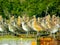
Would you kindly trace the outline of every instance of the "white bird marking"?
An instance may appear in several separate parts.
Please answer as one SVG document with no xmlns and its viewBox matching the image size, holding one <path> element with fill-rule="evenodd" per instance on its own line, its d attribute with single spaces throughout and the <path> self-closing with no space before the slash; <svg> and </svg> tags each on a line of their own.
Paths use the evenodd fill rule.
<svg viewBox="0 0 60 45">
<path fill-rule="evenodd" d="M 29 30 L 27 26 L 23 21 L 22 24 L 22 28 L 26 31 L 28 31 Z"/>
<path fill-rule="evenodd" d="M 9 26 L 9 31 L 14 32 L 14 31 L 10 25 Z"/>
<path fill-rule="evenodd" d="M 4 31 L 3 30 L 0 25 L 0 31 Z"/>
</svg>

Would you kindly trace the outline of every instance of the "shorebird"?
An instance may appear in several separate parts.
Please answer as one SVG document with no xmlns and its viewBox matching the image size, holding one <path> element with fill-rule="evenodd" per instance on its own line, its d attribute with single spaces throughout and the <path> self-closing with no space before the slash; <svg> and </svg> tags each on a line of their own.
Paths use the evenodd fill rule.
<svg viewBox="0 0 60 45">
<path fill-rule="evenodd" d="M 46 23 L 45 19 L 44 17 L 41 21 L 41 25 L 44 29 L 44 30 L 48 29 Z"/>
<path fill-rule="evenodd" d="M 49 15 L 45 17 L 46 21 L 47 28 L 50 29 L 52 25 L 51 24 L 51 19 L 50 15 Z"/>
<path fill-rule="evenodd" d="M 19 34 L 25 34 L 25 32 L 22 28 L 22 17 L 18 16 L 16 24 L 18 24 L 16 26 L 18 30 L 17 30 Z"/>
<path fill-rule="evenodd" d="M 45 18 L 44 17 L 42 18 L 38 18 L 38 21 L 37 21 L 41 28 L 43 29 L 42 32 L 44 32 L 44 33 L 43 35 L 40 31 L 40 36 L 45 36 L 49 35 L 49 32 L 47 31 L 48 27 L 47 29 Z M 45 32 L 46 32 L 47 33 L 45 33 Z"/>
<path fill-rule="evenodd" d="M 20 34 L 17 27 L 14 26 L 10 24 L 8 24 L 9 32 L 9 34 L 16 36 L 19 36 Z"/>
<path fill-rule="evenodd" d="M 31 24 L 27 19 L 27 22 L 24 21 L 24 19 L 22 19 L 22 25 L 23 31 L 24 29 L 27 33 L 27 37 L 29 33 L 29 32 L 33 30 L 31 27 L 30 23 Z"/>
<path fill-rule="evenodd" d="M 0 23 L 0 32 L 3 32 L 3 30 L 1 26 L 2 26 Z"/>
<path fill-rule="evenodd" d="M 59 20 L 60 19 L 54 16 L 53 20 L 52 18 L 53 22 L 52 23 L 54 24 L 52 28 L 50 29 L 50 33 L 55 39 L 55 33 L 56 33 L 60 30 L 58 30 L 60 27 Z"/>
<path fill-rule="evenodd" d="M 37 35 L 39 35 L 39 33 L 38 32 L 43 30 L 41 26 L 37 23 L 36 18 L 35 16 L 34 16 L 32 24 L 32 28 L 36 31 L 37 31 Z"/>
<path fill-rule="evenodd" d="M 10 23 L 8 24 L 9 32 L 10 34 L 15 35 L 19 35 L 18 30 L 16 23 L 14 19 L 14 16 L 12 16 L 10 20 Z M 11 21 L 11 19 L 12 19 L 12 20 Z"/>
<path fill-rule="evenodd" d="M 15 17 L 13 16 L 11 17 L 10 18 L 10 22 L 9 23 L 14 26 L 16 26 Z"/>
<path fill-rule="evenodd" d="M 5 24 L 3 22 L 3 25 L 1 21 L 0 24 L 0 33 L 2 33 L 2 35 L 6 35 L 8 31 L 8 26 Z"/>
<path fill-rule="evenodd" d="M 42 27 L 44 31 L 48 31 L 46 30 L 48 29 L 46 24 L 45 17 L 41 18 L 38 17 L 37 20 L 38 24 Z"/>
<path fill-rule="evenodd" d="M 3 35 L 3 31 L 4 31 L 2 27 L 3 21 L 3 19 L 1 15 L 0 18 L 0 34 L 2 32 Z"/>
<path fill-rule="evenodd" d="M 22 22 L 22 26 L 23 30 L 25 30 L 27 33 L 27 37 L 29 33 L 29 31 L 32 29 L 24 22 Z"/>
<path fill-rule="evenodd" d="M 60 30 L 58 30 L 60 27 L 57 23 L 51 30 L 50 28 L 50 33 L 55 39 L 55 33 L 56 33 Z"/>
</svg>

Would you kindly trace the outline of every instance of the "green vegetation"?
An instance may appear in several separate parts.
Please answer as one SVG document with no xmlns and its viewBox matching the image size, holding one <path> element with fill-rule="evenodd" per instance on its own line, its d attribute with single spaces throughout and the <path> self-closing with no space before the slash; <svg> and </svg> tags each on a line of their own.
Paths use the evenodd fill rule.
<svg viewBox="0 0 60 45">
<path fill-rule="evenodd" d="M 29 16 L 34 16 L 32 15 L 40 16 L 41 16 L 41 17 L 46 15 L 47 13 L 51 15 L 56 14 L 56 15 L 60 15 L 60 0 L 0 0 L 0 15 L 2 15 L 4 17 L 8 17 L 12 15 L 16 15 L 15 16 L 21 15 L 21 16 L 25 14 Z"/>
</svg>

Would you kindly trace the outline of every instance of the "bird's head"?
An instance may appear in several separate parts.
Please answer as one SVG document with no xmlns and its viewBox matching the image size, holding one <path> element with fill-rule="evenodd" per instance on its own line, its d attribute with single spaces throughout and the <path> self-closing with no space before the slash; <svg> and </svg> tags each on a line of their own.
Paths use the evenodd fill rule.
<svg viewBox="0 0 60 45">
<path fill-rule="evenodd" d="M 14 16 L 12 16 L 11 19 L 12 21 L 14 18 Z"/>
<path fill-rule="evenodd" d="M 47 22 L 49 22 L 51 17 L 49 16 L 51 15 L 48 15 L 45 17 Z"/>
<path fill-rule="evenodd" d="M 36 21 L 37 20 L 35 15 L 33 15 L 33 21 Z"/>
<path fill-rule="evenodd" d="M 27 23 L 22 19 L 21 25 L 22 23 L 23 25 Z"/>
</svg>

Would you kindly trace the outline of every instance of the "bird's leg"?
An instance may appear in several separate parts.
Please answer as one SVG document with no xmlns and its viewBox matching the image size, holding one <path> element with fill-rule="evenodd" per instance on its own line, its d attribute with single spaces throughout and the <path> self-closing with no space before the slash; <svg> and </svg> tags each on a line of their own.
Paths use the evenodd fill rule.
<svg viewBox="0 0 60 45">
<path fill-rule="evenodd" d="M 37 30 L 37 34 L 36 37 L 40 36 L 39 35 L 39 32 Z"/>
<path fill-rule="evenodd" d="M 33 31 L 33 35 L 34 37 L 34 33 Z"/>
<path fill-rule="evenodd" d="M 37 30 L 37 35 L 38 37 L 39 33 Z"/>
<path fill-rule="evenodd" d="M 27 32 L 26 37 L 28 37 L 29 32 Z"/>
<path fill-rule="evenodd" d="M 52 33 L 50 33 L 50 36 L 52 36 Z"/>
<path fill-rule="evenodd" d="M 53 38 L 55 39 L 55 34 L 53 34 Z"/>
<path fill-rule="evenodd" d="M 8 36 L 8 31 L 7 34 Z"/>
<path fill-rule="evenodd" d="M 3 37 L 3 33 L 2 31 L 2 35 Z"/>
</svg>

